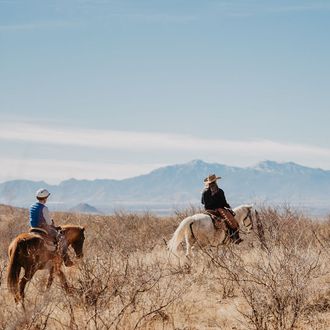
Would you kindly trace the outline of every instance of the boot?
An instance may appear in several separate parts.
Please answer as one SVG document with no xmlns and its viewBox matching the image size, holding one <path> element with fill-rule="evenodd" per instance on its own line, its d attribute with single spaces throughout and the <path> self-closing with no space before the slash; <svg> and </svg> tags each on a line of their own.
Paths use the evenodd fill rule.
<svg viewBox="0 0 330 330">
<path fill-rule="evenodd" d="M 241 239 L 238 235 L 238 237 L 234 242 L 235 244 L 239 244 L 244 240 L 242 239 Z"/>
<path fill-rule="evenodd" d="M 230 229 L 230 236 L 232 240 L 235 244 L 239 244 L 244 240 L 242 239 L 241 239 L 239 235 L 239 231 L 237 229 L 236 231 L 232 229 Z"/>
</svg>

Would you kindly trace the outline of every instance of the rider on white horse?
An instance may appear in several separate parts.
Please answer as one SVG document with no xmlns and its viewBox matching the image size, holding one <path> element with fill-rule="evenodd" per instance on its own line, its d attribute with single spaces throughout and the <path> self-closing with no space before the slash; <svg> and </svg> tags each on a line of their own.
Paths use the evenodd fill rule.
<svg viewBox="0 0 330 330">
<path fill-rule="evenodd" d="M 228 228 L 231 239 L 237 244 L 241 243 L 243 241 L 239 236 L 239 225 L 237 221 L 234 216 L 235 215 L 230 206 L 226 200 L 225 195 L 223 190 L 219 188 L 216 181 L 222 177 L 216 177 L 215 173 L 210 175 L 204 179 L 205 188 L 202 194 L 201 201 L 207 213 L 220 217 L 223 219 Z"/>
</svg>

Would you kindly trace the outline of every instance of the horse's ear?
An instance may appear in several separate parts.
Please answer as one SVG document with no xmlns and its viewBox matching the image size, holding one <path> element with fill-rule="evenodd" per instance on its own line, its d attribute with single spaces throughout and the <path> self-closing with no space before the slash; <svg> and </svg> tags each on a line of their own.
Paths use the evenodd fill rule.
<svg viewBox="0 0 330 330">
<path fill-rule="evenodd" d="M 80 227 L 83 232 L 85 231 L 85 226 L 82 226 Z"/>
</svg>

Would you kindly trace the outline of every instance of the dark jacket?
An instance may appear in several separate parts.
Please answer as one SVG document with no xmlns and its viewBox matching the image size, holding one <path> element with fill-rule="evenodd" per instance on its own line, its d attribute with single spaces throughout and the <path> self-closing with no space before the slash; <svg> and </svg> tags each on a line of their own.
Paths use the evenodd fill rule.
<svg viewBox="0 0 330 330">
<path fill-rule="evenodd" d="M 206 211 L 207 210 L 215 210 L 219 208 L 231 208 L 229 204 L 227 203 L 224 192 L 223 190 L 219 188 L 217 192 L 213 195 L 211 194 L 211 190 L 209 189 L 205 189 L 202 194 L 201 202 L 204 206 Z"/>
</svg>

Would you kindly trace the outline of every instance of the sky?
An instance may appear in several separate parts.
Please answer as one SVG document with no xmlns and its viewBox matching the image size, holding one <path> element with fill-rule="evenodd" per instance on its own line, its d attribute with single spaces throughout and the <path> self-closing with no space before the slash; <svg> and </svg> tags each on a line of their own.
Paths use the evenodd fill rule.
<svg viewBox="0 0 330 330">
<path fill-rule="evenodd" d="M 241 167 L 252 166 L 265 159 L 281 162 L 293 161 L 303 165 L 330 170 L 330 64 L 330 0 L 152 0 L 0 0 L 0 182 L 16 179 L 44 180 L 49 183 L 57 183 L 68 178 L 87 179 L 106 178 L 121 179 L 147 173 L 161 166 L 188 162 L 195 159 Z"/>
</svg>

